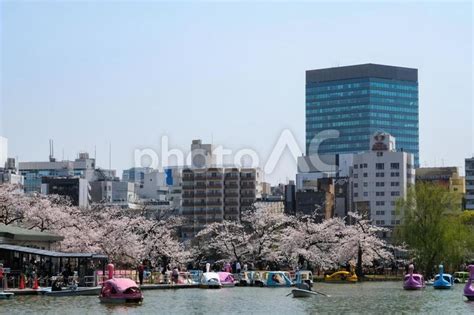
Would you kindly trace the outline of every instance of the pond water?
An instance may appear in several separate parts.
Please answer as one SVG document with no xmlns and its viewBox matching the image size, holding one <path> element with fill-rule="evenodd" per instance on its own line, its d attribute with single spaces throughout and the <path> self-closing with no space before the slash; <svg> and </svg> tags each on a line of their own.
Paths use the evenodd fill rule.
<svg viewBox="0 0 474 315">
<path fill-rule="evenodd" d="M 37 296 L 17 296 L 9 300 L 0 300 L 0 314 L 159 314 L 235 314 L 239 313 L 258 314 L 330 314 L 412 314 L 417 313 L 474 314 L 474 302 L 468 302 L 462 295 L 463 285 L 457 285 L 451 290 L 435 290 L 431 287 L 418 291 L 406 291 L 402 289 L 400 282 L 367 282 L 356 284 L 335 284 L 315 283 L 314 289 L 330 295 L 330 297 L 319 296 L 314 298 L 304 298 L 296 299 L 286 295 L 290 292 L 291 288 L 268 288 L 246 287 L 225 288 L 218 290 L 192 289 L 168 290 L 156 290 L 144 291 L 144 304 L 127 306 L 119 305 L 106 305 L 99 303 L 98 297 L 59 297 Z"/>
</svg>

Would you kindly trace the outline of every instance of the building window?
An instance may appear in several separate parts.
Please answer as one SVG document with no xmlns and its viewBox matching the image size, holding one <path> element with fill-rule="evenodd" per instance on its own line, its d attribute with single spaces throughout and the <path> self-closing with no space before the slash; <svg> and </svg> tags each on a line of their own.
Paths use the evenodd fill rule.
<svg viewBox="0 0 474 315">
<path fill-rule="evenodd" d="M 366 182 L 364 182 L 363 185 L 364 187 L 368 187 L 368 183 Z"/>
<path fill-rule="evenodd" d="M 396 211 L 391 211 L 391 215 L 394 216 L 396 215 Z"/>
<path fill-rule="evenodd" d="M 391 186 L 394 187 L 398 187 L 400 183 L 398 182 L 391 182 Z"/>
<path fill-rule="evenodd" d="M 366 197 L 368 196 L 368 192 L 365 192 L 363 193 L 365 198 Z"/>
<path fill-rule="evenodd" d="M 376 187 L 384 187 L 384 184 L 386 183 L 382 182 L 376 182 Z"/>
<path fill-rule="evenodd" d="M 391 196 L 400 196 L 400 192 L 398 191 L 392 191 L 391 194 Z"/>
<path fill-rule="evenodd" d="M 376 177 L 384 177 L 384 173 L 382 172 L 377 172 L 376 175 Z"/>
<path fill-rule="evenodd" d="M 355 164 L 354 167 L 354 169 L 358 169 L 358 164 Z"/>
<path fill-rule="evenodd" d="M 376 201 L 376 206 L 384 206 L 385 205 L 385 201 Z"/>
<path fill-rule="evenodd" d="M 376 215 L 385 215 L 385 211 L 381 210 L 377 210 L 376 213 Z"/>
<path fill-rule="evenodd" d="M 363 173 L 363 177 L 368 177 L 368 173 Z"/>
<path fill-rule="evenodd" d="M 354 183 L 354 188 L 357 188 L 358 187 L 358 183 Z"/>
<path fill-rule="evenodd" d="M 400 164 L 398 163 L 391 163 L 390 165 L 391 169 L 399 169 L 400 168 Z"/>
<path fill-rule="evenodd" d="M 358 193 L 356 191 L 354 194 L 354 197 L 358 197 Z"/>
<path fill-rule="evenodd" d="M 400 176 L 399 172 L 391 172 L 391 177 L 399 177 Z"/>
<path fill-rule="evenodd" d="M 381 191 L 383 192 L 376 192 L 376 196 L 385 196 L 385 192 Z"/>
<path fill-rule="evenodd" d="M 379 170 L 383 170 L 384 168 L 384 163 L 376 163 L 376 169 Z"/>
</svg>

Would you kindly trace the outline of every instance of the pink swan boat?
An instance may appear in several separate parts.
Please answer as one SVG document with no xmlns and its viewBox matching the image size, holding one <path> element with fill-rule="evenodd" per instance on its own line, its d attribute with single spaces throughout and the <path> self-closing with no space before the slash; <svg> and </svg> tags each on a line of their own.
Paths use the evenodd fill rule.
<svg viewBox="0 0 474 315">
<path fill-rule="evenodd" d="M 474 265 L 470 265 L 469 264 L 468 269 L 470 273 L 469 278 L 464 288 L 464 296 L 470 301 L 474 301 Z"/>
<path fill-rule="evenodd" d="M 223 285 L 221 286 L 228 287 L 235 286 L 235 279 L 233 275 L 231 273 L 227 272 L 218 272 L 220 283 Z"/>
<path fill-rule="evenodd" d="M 404 280 L 403 288 L 406 290 L 416 290 L 421 289 L 425 287 L 424 277 L 420 274 L 415 274 L 413 273 L 414 269 L 414 265 L 410 263 L 409 268 L 409 273 L 405 275 Z"/>
<path fill-rule="evenodd" d="M 104 303 L 139 303 L 143 301 L 143 295 L 141 291 L 136 282 L 130 279 L 126 278 L 114 278 L 114 267 L 112 263 L 107 266 L 108 272 L 108 279 L 103 284 L 99 297 L 100 301 Z"/>
</svg>

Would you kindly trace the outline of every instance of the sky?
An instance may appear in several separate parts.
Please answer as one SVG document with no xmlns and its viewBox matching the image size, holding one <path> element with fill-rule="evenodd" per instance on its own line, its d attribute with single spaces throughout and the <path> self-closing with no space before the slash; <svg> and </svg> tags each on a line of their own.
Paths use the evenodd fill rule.
<svg viewBox="0 0 474 315">
<path fill-rule="evenodd" d="M 148 148 L 161 153 L 161 136 L 167 136 L 170 148 L 188 150 L 192 139 L 198 139 L 233 150 L 250 149 L 256 151 L 263 167 L 282 131 L 287 130 L 304 151 L 305 127 L 305 70 L 366 63 L 378 63 L 419 69 L 420 113 L 420 161 L 423 166 L 463 166 L 465 157 L 474 156 L 473 79 L 473 10 L 472 3 L 352 2 L 250 3 L 154 2 L 71 1 L 25 2 L 1 1 L 0 6 L 0 80 L 0 134 L 9 139 L 9 155 L 21 161 L 46 161 L 49 154 L 49 139 L 53 139 L 56 159 L 74 159 L 80 151 L 96 152 L 97 165 L 109 168 L 109 146 L 111 146 L 111 166 L 119 171 L 134 166 L 134 150 Z M 296 162 L 287 150 L 272 173 L 265 175 L 265 180 L 274 183 L 295 179 Z"/>
</svg>

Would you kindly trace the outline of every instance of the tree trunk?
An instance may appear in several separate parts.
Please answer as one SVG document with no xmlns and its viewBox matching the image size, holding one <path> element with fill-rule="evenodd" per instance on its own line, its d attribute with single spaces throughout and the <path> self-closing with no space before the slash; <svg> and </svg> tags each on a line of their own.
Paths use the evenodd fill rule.
<svg viewBox="0 0 474 315">
<path fill-rule="evenodd" d="M 358 250 L 358 256 L 356 270 L 356 274 L 359 279 L 359 281 L 362 280 L 363 275 L 362 262 L 362 253 L 363 253 L 360 245 L 359 243 Z"/>
</svg>

